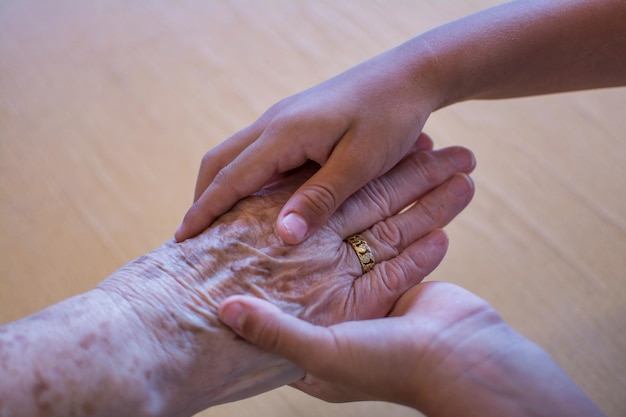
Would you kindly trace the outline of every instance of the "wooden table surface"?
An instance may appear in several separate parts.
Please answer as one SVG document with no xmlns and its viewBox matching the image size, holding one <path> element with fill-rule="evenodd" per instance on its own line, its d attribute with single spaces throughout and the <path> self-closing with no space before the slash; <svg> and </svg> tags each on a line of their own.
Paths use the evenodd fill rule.
<svg viewBox="0 0 626 417">
<path fill-rule="evenodd" d="M 482 0 L 280 1 L 4 1 L 0 3 L 0 322 L 11 321 L 91 287 L 120 266 L 169 239 L 190 202 L 199 161 L 204 152 L 254 120 L 275 101 L 313 85 L 434 26 L 499 2 Z M 615 89 L 495 102 L 475 102 L 456 105 L 433 114 L 426 127 L 438 146 L 462 144 L 476 151 L 478 166 L 474 176 L 478 189 L 473 203 L 448 229 L 452 241 L 448 257 L 430 279 L 453 281 L 489 300 L 514 328 L 544 346 L 609 416 L 626 416 L 626 166 L 626 89 Z M 330 405 L 286 387 L 258 397 L 205 411 L 202 416 L 416 416 L 416 411 L 381 403 Z"/>
</svg>

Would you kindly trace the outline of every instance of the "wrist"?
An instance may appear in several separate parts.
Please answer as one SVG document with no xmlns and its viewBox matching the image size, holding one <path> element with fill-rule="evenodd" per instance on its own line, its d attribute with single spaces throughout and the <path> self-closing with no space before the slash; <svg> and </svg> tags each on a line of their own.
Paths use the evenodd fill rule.
<svg viewBox="0 0 626 417">
<path fill-rule="evenodd" d="M 193 414 L 208 406 L 204 404 L 200 409 L 189 409 L 201 395 L 197 390 L 205 385 L 210 386 L 213 381 L 209 378 L 204 383 L 194 380 L 194 373 L 198 371 L 198 356 L 203 340 L 220 331 L 219 321 L 210 307 L 199 294 L 195 293 L 195 283 L 200 282 L 202 265 L 206 266 L 210 256 L 205 256 L 201 261 L 188 259 L 181 255 L 174 244 L 168 243 L 125 265 L 99 284 L 98 289 L 113 301 L 118 311 L 125 317 L 128 328 L 132 330 L 131 340 L 142 346 L 143 353 L 135 365 L 143 370 L 146 380 L 146 398 L 151 399 L 150 415 L 161 416 Z M 197 261 L 200 267 L 192 267 Z"/>
<path fill-rule="evenodd" d="M 427 38 L 423 36 L 419 36 L 401 44 L 382 55 L 386 63 L 385 67 L 392 68 L 395 73 L 390 78 L 403 83 L 398 88 L 397 96 L 401 97 L 409 94 L 408 102 L 419 107 L 412 110 L 420 114 L 429 115 L 434 111 L 444 106 L 447 99 L 449 79 L 439 57 L 430 44 Z M 420 120 L 422 126 L 427 120 Z"/>
<path fill-rule="evenodd" d="M 302 371 L 287 361 L 259 350 L 238 338 L 218 320 L 217 311 L 221 300 L 232 294 L 246 292 L 246 277 L 232 270 L 236 264 L 235 251 L 244 259 L 250 260 L 254 254 L 248 254 L 245 244 L 222 234 L 221 239 L 215 234 L 206 233 L 196 238 L 177 244 L 170 242 L 123 267 L 102 283 L 99 288 L 110 294 L 139 327 L 133 337 L 143 340 L 151 354 L 142 365 L 150 372 L 149 391 L 150 397 L 160 404 L 159 415 L 169 415 L 173 413 L 193 414 L 211 406 L 248 397 L 293 382 L 302 376 Z M 223 256 L 229 252 L 228 260 Z"/>
<path fill-rule="evenodd" d="M 429 348 L 436 354 L 427 361 L 437 364 L 419 385 L 422 389 L 415 407 L 429 416 L 442 417 L 462 415 L 473 416 L 491 415 L 524 416 L 601 416 L 602 414 L 589 399 L 543 349 L 508 326 L 493 309 L 489 308 L 464 320 L 449 331 L 438 346 Z"/>
</svg>

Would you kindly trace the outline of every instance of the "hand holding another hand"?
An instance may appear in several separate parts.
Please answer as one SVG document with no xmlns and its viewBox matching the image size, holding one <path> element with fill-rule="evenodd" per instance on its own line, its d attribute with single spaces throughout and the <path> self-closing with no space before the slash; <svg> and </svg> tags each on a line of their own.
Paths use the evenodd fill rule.
<svg viewBox="0 0 626 417">
<path fill-rule="evenodd" d="M 396 165 L 407 153 L 436 105 L 432 96 L 433 82 L 423 74 L 418 78 L 410 76 L 412 57 L 400 48 L 385 53 L 310 89 L 282 100 L 270 108 L 253 124 L 238 132 L 204 155 L 199 171 L 193 204 L 186 214 L 175 235 L 178 242 L 198 234 L 239 200 L 260 189 L 274 178 L 313 160 L 322 168 L 296 190 L 286 203 L 275 220 L 278 233 L 284 242 L 292 244 L 300 243 L 327 222 L 332 215 L 347 198 L 371 180 L 379 177 Z M 437 74 L 434 70 L 425 74 Z"/>
<path fill-rule="evenodd" d="M 324 326 L 350 320 L 375 318 L 388 314 L 399 297 L 436 268 L 448 249 L 446 235 L 440 230 L 467 206 L 473 195 L 473 183 L 466 174 L 473 169 L 473 155 L 463 147 L 431 151 L 432 142 L 423 135 L 398 165 L 351 196 L 320 230 L 300 245 L 285 245 L 277 235 L 273 220 L 294 190 L 316 171 L 312 164 L 265 187 L 262 191 L 241 201 L 198 236 L 180 243 L 170 241 L 119 269 L 92 290 L 0 328 L 0 367 L 10 378 L 0 378 L 0 402 L 6 415 L 34 415 L 42 410 L 49 416 L 77 415 L 89 409 L 102 416 L 129 414 L 153 416 L 192 415 L 213 405 L 245 398 L 299 380 L 304 372 L 286 360 L 259 350 L 234 335 L 218 318 L 219 304 L 230 295 L 249 294 L 261 298 L 300 318 Z M 358 258 L 346 238 L 358 233 L 369 243 L 377 265 L 364 274 Z M 33 386 L 40 387 L 33 401 Z"/>
<path fill-rule="evenodd" d="M 423 134 L 403 160 L 386 174 L 368 184 L 349 198 L 315 234 L 299 245 L 285 245 L 277 234 L 273 221 L 287 199 L 316 169 L 312 164 L 267 186 L 260 192 L 242 200 L 197 237 L 177 243 L 171 241 L 125 267 L 101 284 L 100 288 L 118 295 L 122 294 L 142 317 L 149 340 L 160 340 L 155 347 L 166 360 L 158 361 L 165 375 L 178 375 L 178 379 L 168 378 L 161 394 L 173 410 L 193 404 L 192 413 L 223 402 L 241 399 L 298 380 L 303 372 L 284 359 L 261 352 L 233 335 L 218 319 L 219 304 L 230 295 L 248 294 L 263 299 L 304 320 L 324 326 L 350 320 L 367 319 L 387 315 L 400 296 L 434 270 L 443 258 L 447 249 L 447 237 L 441 229 L 466 207 L 473 195 L 473 183 L 467 175 L 475 166 L 472 152 L 460 147 L 431 150 L 432 142 Z M 345 239 L 357 233 L 368 242 L 376 261 L 375 268 L 364 274 L 359 259 Z M 147 369 L 155 368 L 155 364 L 146 364 Z"/>
<path fill-rule="evenodd" d="M 261 348 L 290 360 L 305 370 L 306 376 L 292 386 L 321 399 L 332 402 L 343 402 L 363 400 L 382 400 L 410 406 L 431 417 L 476 416 L 601 416 L 601 413 L 546 352 L 508 326 L 491 306 L 477 296 L 455 285 L 442 282 L 425 282 L 412 287 L 397 302 L 387 317 L 372 320 L 345 322 L 327 327 L 317 326 L 287 314 L 268 302 L 247 296 L 236 296 L 225 299 L 220 308 L 220 318 L 242 337 Z"/>
<path fill-rule="evenodd" d="M 203 286 L 210 286 L 212 293 L 219 292 L 220 296 L 210 307 L 216 309 L 224 297 L 234 294 L 258 294 L 269 301 L 279 303 L 283 309 L 323 325 L 351 319 L 375 317 L 388 311 L 399 296 L 426 276 L 439 264 L 447 249 L 447 238 L 440 229 L 449 223 L 471 200 L 474 190 L 472 180 L 465 174 L 473 170 L 475 161 L 471 152 L 459 146 L 432 151 L 432 141 L 425 135 L 421 135 L 403 160 L 386 174 L 372 181 L 351 196 L 316 233 L 300 245 L 284 245 L 278 236 L 272 220 L 295 190 L 316 171 L 310 166 L 265 188 L 259 193 L 243 200 L 215 222 L 206 232 L 195 238 L 175 245 L 193 259 L 203 259 L 203 253 L 228 252 L 227 262 L 204 267 L 203 275 L 210 276 L 223 269 L 229 278 L 216 285 L 211 279 L 201 285 L 198 291 L 209 291 Z M 364 275 L 357 256 L 345 239 L 359 233 L 370 244 L 377 266 Z"/>
</svg>

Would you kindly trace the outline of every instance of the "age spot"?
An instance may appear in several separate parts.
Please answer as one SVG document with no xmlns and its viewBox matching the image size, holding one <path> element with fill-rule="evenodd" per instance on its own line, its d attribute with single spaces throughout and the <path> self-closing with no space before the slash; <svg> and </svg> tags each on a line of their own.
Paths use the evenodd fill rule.
<svg viewBox="0 0 626 417">
<path fill-rule="evenodd" d="M 95 344 L 98 338 L 98 337 L 95 333 L 91 333 L 83 337 L 79 343 L 79 345 L 82 349 L 86 350 L 88 349 Z"/>
<path fill-rule="evenodd" d="M 94 404 L 92 402 L 88 401 L 84 404 L 83 404 L 82 408 L 84 415 L 91 415 L 95 414 L 96 410 L 96 408 Z"/>
</svg>

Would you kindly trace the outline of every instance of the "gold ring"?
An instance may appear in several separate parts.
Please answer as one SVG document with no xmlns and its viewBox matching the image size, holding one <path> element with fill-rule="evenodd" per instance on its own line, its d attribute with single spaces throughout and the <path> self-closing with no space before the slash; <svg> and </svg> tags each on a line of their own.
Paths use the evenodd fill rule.
<svg viewBox="0 0 626 417">
<path fill-rule="evenodd" d="M 375 265 L 375 260 L 371 248 L 363 237 L 357 234 L 347 238 L 346 241 L 351 245 L 355 252 L 360 262 L 363 274 L 367 273 L 373 269 Z"/>
</svg>

